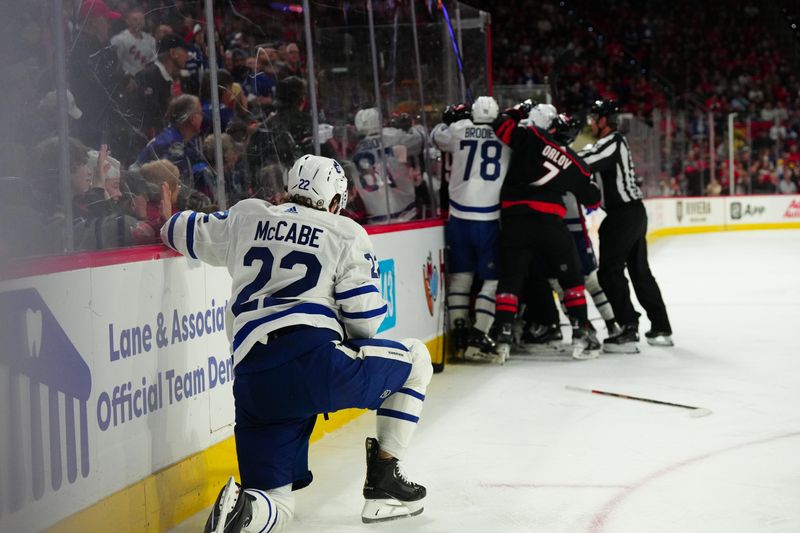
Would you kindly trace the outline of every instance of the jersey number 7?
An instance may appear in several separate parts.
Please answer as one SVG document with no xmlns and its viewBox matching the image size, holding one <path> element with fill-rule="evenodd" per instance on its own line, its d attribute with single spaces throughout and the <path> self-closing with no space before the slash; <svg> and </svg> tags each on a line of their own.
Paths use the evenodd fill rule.
<svg viewBox="0 0 800 533">
<path fill-rule="evenodd" d="M 556 166 L 548 161 L 544 161 L 543 165 L 548 171 L 544 176 L 530 183 L 530 185 L 535 187 L 542 186 L 553 179 L 557 176 L 561 169 Z"/>
</svg>

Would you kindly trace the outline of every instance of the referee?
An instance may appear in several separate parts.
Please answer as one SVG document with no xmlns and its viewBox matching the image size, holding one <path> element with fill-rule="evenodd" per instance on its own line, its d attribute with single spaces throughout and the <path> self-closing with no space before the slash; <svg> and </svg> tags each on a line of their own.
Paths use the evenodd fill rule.
<svg viewBox="0 0 800 533">
<path fill-rule="evenodd" d="M 634 310 L 624 270 L 627 266 L 634 290 L 651 323 L 651 328 L 645 335 L 649 344 L 660 346 L 672 346 L 672 331 L 661 292 L 648 264 L 646 239 L 647 217 L 640 190 L 635 180 L 634 167 L 627 139 L 617 130 L 619 107 L 614 100 L 597 100 L 590 109 L 589 120 L 593 135 L 599 139 L 595 145 L 578 153 L 590 165 L 602 187 L 603 196 L 602 205 L 607 214 L 599 229 L 600 251 L 598 277 L 622 330 L 605 340 L 603 346 L 604 352 L 627 353 L 638 353 L 638 321 L 640 314 Z"/>
</svg>

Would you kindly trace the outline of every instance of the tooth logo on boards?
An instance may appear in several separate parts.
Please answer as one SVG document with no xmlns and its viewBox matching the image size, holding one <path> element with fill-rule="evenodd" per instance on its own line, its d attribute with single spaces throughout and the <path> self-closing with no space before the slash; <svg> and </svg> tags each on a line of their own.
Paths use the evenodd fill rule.
<svg viewBox="0 0 800 533">
<path fill-rule="evenodd" d="M 89 435 L 87 406 L 92 388 L 92 377 L 90 369 L 36 289 L 30 288 L 0 293 L 0 371 L 7 376 L 8 389 L 2 400 L 9 417 L 3 417 L 0 435 L 11 440 L 1 463 L 7 465 L 0 473 L 0 483 L 16 488 L 0 500 L 0 515 L 20 510 L 30 499 L 40 500 L 48 489 L 57 491 L 67 483 L 75 483 L 79 477 L 87 478 L 90 470 Z"/>
</svg>

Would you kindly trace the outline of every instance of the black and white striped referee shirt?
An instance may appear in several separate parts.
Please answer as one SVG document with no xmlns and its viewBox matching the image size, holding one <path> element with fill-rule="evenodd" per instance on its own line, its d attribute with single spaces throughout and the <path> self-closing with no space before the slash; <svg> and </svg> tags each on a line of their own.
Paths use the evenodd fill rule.
<svg viewBox="0 0 800 533">
<path fill-rule="evenodd" d="M 632 157 L 627 140 L 620 132 L 616 131 L 611 134 L 599 140 L 595 145 L 588 149 L 580 151 L 579 155 L 591 168 L 601 185 L 602 195 L 602 205 L 605 210 L 613 209 L 629 202 L 642 200 L 642 193 L 636 182 Z"/>
</svg>

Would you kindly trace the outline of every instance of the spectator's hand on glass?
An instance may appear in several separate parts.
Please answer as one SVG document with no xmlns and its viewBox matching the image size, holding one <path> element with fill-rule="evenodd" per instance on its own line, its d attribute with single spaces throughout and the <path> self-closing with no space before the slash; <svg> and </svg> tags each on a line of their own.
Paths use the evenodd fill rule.
<svg viewBox="0 0 800 533">
<path fill-rule="evenodd" d="M 122 197 L 122 193 L 120 187 L 120 178 L 112 178 L 105 181 L 105 185 L 106 195 L 113 200 L 117 200 Z"/>
<path fill-rule="evenodd" d="M 147 218 L 147 198 L 143 195 L 134 195 L 131 202 L 131 210 L 138 219 L 143 220 Z"/>
<path fill-rule="evenodd" d="M 165 221 L 171 217 L 172 213 L 172 192 L 168 183 L 166 181 L 161 184 L 161 191 L 160 214 L 163 220 Z"/>
<path fill-rule="evenodd" d="M 111 164 L 108 159 L 109 155 L 109 151 L 107 143 L 100 146 L 97 158 L 97 163 L 93 173 L 92 187 L 97 187 L 104 188 L 106 179 L 111 168 Z"/>
</svg>

